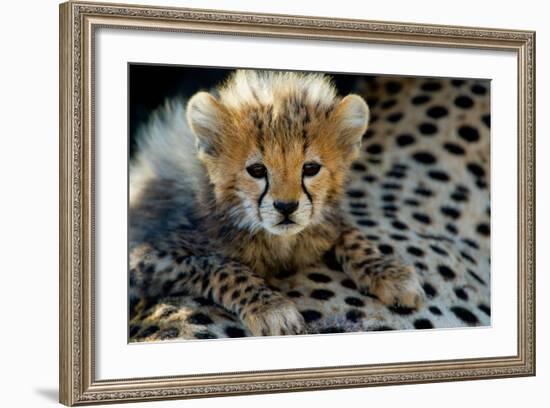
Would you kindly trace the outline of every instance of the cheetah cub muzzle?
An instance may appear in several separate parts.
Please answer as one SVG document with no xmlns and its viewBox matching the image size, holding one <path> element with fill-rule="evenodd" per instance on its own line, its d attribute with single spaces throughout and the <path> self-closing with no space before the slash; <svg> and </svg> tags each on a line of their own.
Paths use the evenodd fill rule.
<svg viewBox="0 0 550 408">
<path fill-rule="evenodd" d="M 303 318 L 292 301 L 269 285 L 273 276 L 285 269 L 299 270 L 319 262 L 325 252 L 333 248 L 345 271 L 363 292 L 375 295 L 382 303 L 418 307 L 422 301 L 423 291 L 413 268 L 381 253 L 347 221 L 340 207 L 349 167 L 359 153 L 362 137 L 368 126 L 369 110 L 363 99 L 356 95 L 338 96 L 329 78 L 318 74 L 280 73 L 248 70 L 236 72 L 223 84 L 209 93 L 200 91 L 186 103 L 174 99 L 151 118 L 150 123 L 142 129 L 138 141 L 138 151 L 130 168 L 130 281 L 131 297 L 146 298 L 187 294 L 206 296 L 239 316 L 253 335 L 279 335 L 303 333 L 307 331 Z"/>
</svg>

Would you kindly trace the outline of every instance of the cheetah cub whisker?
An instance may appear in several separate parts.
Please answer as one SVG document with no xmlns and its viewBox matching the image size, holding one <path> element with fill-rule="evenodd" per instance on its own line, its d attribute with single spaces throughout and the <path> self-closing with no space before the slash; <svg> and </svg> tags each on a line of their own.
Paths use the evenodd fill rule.
<svg viewBox="0 0 550 408">
<path fill-rule="evenodd" d="M 131 297 L 177 296 L 183 294 L 206 296 L 239 316 L 253 335 L 280 335 L 303 333 L 306 329 L 303 318 L 292 301 L 266 284 L 279 270 L 291 268 L 299 270 L 318 262 L 326 251 L 333 248 L 344 269 L 362 290 L 374 294 L 384 303 L 417 307 L 422 300 L 422 289 L 414 269 L 382 254 L 348 223 L 340 206 L 350 165 L 358 156 L 362 138 L 368 124 L 369 110 L 363 98 L 352 94 L 340 98 L 328 76 L 317 74 L 283 73 L 243 70 L 236 72 L 223 84 L 209 93 L 200 91 L 186 103 L 178 98 L 166 103 L 139 132 L 137 152 L 130 169 L 130 283 Z"/>
</svg>

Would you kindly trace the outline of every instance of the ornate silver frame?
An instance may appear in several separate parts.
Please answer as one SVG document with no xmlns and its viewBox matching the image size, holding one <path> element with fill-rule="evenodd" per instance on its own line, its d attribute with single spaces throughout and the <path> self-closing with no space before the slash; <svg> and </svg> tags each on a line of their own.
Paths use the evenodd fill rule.
<svg viewBox="0 0 550 408">
<path fill-rule="evenodd" d="M 205 10 L 75 2 L 60 4 L 60 401 L 67 405 L 277 392 L 343 388 L 351 387 L 526 376 L 535 375 L 535 32 L 525 31 L 306 17 Z M 338 41 L 366 41 L 386 44 L 419 45 L 511 51 L 517 53 L 518 73 L 518 225 L 518 347 L 516 355 L 487 358 L 357 366 L 327 367 L 228 374 L 215 374 L 169 377 L 96 380 L 94 373 L 94 234 L 93 67 L 94 33 L 97 27 L 132 29 L 329 40 Z"/>
</svg>

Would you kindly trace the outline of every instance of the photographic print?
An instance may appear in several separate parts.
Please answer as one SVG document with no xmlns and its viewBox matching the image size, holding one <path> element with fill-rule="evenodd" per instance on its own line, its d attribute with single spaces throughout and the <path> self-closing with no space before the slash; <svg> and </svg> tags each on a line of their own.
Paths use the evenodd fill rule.
<svg viewBox="0 0 550 408">
<path fill-rule="evenodd" d="M 71 1 L 60 5 L 60 225 L 59 282 L 60 402 L 71 405 L 236 395 L 530 376 L 535 372 L 535 31 L 269 14 Z"/>
<path fill-rule="evenodd" d="M 128 295 L 129 300 L 128 341 L 145 342 L 400 330 L 437 329 L 491 325 L 490 222 L 490 166 L 491 84 L 489 79 L 473 79 L 237 69 L 129 63 L 128 68 L 129 88 Z"/>
</svg>

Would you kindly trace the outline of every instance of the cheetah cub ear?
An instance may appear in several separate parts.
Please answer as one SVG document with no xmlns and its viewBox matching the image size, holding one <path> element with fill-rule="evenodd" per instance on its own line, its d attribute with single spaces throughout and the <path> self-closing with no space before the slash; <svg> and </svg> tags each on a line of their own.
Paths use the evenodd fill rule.
<svg viewBox="0 0 550 408">
<path fill-rule="evenodd" d="M 190 99 L 187 105 L 187 120 L 189 125 L 197 140 L 197 147 L 200 153 L 216 157 L 222 144 L 223 126 L 225 116 L 221 104 L 210 94 L 206 92 L 199 92 Z"/>
<path fill-rule="evenodd" d="M 359 95 L 351 94 L 343 98 L 332 113 L 330 117 L 336 127 L 336 131 L 338 136 L 338 144 L 345 150 L 355 158 L 359 154 L 359 150 L 361 145 L 362 137 L 367 128 L 369 117 L 369 108 L 365 101 Z"/>
</svg>

